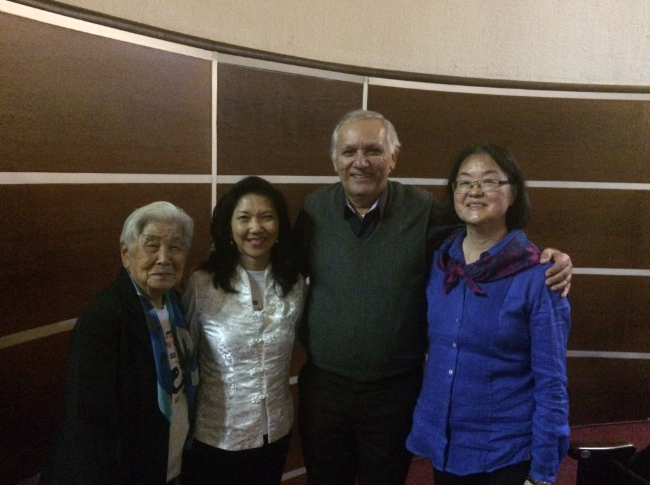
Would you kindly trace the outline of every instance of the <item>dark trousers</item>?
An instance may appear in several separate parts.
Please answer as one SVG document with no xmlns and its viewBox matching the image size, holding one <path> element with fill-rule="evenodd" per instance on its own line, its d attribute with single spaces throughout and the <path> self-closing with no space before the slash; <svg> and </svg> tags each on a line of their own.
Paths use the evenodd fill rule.
<svg viewBox="0 0 650 485">
<path fill-rule="evenodd" d="M 357 382 L 322 370 L 308 362 L 302 369 L 299 376 L 299 427 L 308 481 L 312 485 L 404 485 L 413 455 L 406 449 L 405 442 L 411 428 L 413 412 L 421 388 L 422 370 L 418 369 L 410 373 L 375 382 Z"/>
<path fill-rule="evenodd" d="M 180 479 L 183 485 L 279 485 L 282 480 L 284 466 L 289 447 L 290 435 L 287 435 L 271 444 L 265 443 L 262 447 L 238 451 L 229 451 L 213 447 L 194 439 L 192 447 L 184 454 Z"/>
<path fill-rule="evenodd" d="M 528 475 L 530 467 L 530 461 L 525 461 L 520 463 L 498 469 L 488 473 L 478 473 L 469 475 L 461 476 L 439 471 L 434 468 L 434 479 L 435 485 L 523 485 Z"/>
</svg>

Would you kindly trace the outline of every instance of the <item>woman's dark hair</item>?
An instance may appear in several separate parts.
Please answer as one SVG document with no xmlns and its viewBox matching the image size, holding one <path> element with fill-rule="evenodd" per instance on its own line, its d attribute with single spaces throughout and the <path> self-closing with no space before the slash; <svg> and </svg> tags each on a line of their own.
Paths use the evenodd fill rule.
<svg viewBox="0 0 650 485">
<path fill-rule="evenodd" d="M 458 222 L 460 221 L 454 210 L 454 191 L 452 185 L 456 179 L 462 163 L 470 156 L 478 154 L 485 154 L 491 157 L 506 175 L 509 182 L 516 194 L 515 200 L 506 213 L 506 225 L 508 230 L 525 228 L 530 214 L 530 202 L 525 186 L 525 180 L 522 170 L 514 157 L 506 148 L 490 143 L 479 143 L 467 147 L 461 151 L 455 160 L 451 168 L 447 179 L 445 204 L 448 214 Z"/>
<path fill-rule="evenodd" d="M 271 271 L 275 284 L 280 286 L 282 290 L 282 295 L 287 295 L 298 280 L 298 267 L 296 253 L 293 249 L 290 235 L 291 227 L 288 211 L 285 199 L 281 192 L 264 179 L 256 176 L 249 176 L 236 183 L 228 192 L 221 197 L 213 211 L 211 226 L 212 247 L 208 260 L 201 263 L 199 269 L 214 273 L 213 282 L 215 288 L 221 288 L 224 292 L 237 293 L 230 282 L 236 273 L 236 268 L 239 261 L 239 251 L 233 240 L 231 222 L 234 211 L 241 198 L 249 193 L 265 197 L 270 200 L 277 213 L 279 222 L 279 230 L 277 243 L 273 245 L 270 254 L 272 267 Z"/>
</svg>

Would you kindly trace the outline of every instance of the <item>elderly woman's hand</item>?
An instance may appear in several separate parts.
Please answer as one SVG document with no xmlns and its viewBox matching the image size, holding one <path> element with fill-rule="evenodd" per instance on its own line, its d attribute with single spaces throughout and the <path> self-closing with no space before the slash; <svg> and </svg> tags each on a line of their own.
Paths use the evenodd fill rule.
<svg viewBox="0 0 650 485">
<path fill-rule="evenodd" d="M 556 291 L 562 290 L 562 297 L 566 297 L 570 290 L 572 274 L 572 263 L 569 255 L 552 248 L 547 248 L 540 254 L 540 263 L 543 264 L 553 260 L 553 266 L 546 271 L 547 278 L 546 285 L 551 287 L 551 290 Z"/>
</svg>

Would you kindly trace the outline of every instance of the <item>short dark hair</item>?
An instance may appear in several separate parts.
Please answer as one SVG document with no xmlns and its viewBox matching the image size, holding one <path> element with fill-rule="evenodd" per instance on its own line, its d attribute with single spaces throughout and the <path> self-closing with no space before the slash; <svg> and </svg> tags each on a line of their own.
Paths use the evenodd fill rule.
<svg viewBox="0 0 650 485">
<path fill-rule="evenodd" d="M 255 176 L 249 176 L 239 181 L 225 194 L 219 200 L 213 211 L 211 226 L 212 245 L 209 258 L 199 265 L 199 269 L 214 273 L 213 282 L 215 288 L 221 288 L 224 292 L 237 293 L 230 282 L 235 275 L 237 265 L 239 261 L 239 251 L 233 240 L 231 221 L 235 208 L 242 197 L 248 194 L 254 194 L 265 197 L 270 200 L 278 215 L 279 229 L 277 243 L 272 246 L 271 253 L 272 276 L 276 284 L 282 288 L 282 295 L 288 294 L 298 280 L 298 267 L 296 253 L 293 249 L 290 235 L 291 227 L 286 201 L 282 193 L 263 178 Z"/>
<path fill-rule="evenodd" d="M 522 171 L 517 161 L 510 151 L 498 145 L 490 143 L 477 143 L 464 148 L 455 159 L 448 176 L 446 188 L 446 202 L 449 212 L 454 211 L 454 191 L 452 185 L 456 179 L 461 165 L 469 156 L 477 154 L 485 154 L 491 157 L 506 175 L 509 182 L 516 192 L 515 202 L 508 208 L 506 215 L 506 225 L 508 230 L 525 228 L 530 214 L 530 203 L 528 194 L 525 187 L 526 182 Z"/>
</svg>

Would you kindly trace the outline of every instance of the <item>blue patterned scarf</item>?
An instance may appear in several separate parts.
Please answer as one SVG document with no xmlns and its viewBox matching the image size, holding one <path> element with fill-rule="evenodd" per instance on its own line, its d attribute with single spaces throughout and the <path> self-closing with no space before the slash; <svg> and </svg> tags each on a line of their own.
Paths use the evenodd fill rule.
<svg viewBox="0 0 650 485">
<path fill-rule="evenodd" d="M 447 293 L 462 279 L 474 294 L 486 295 L 477 282 L 487 282 L 501 279 L 533 266 L 539 263 L 540 250 L 528 241 L 525 235 L 521 230 L 517 231 L 515 236 L 494 257 L 487 251 L 481 254 L 481 258 L 473 263 L 466 265 L 458 262 L 450 256 L 450 250 L 457 238 L 465 233 L 465 229 L 461 229 L 447 238 L 439 248 L 436 263 L 445 273 L 443 291 Z"/>
<path fill-rule="evenodd" d="M 196 394 L 198 382 L 198 367 L 194 346 L 188 331 L 184 315 L 176 294 L 173 290 L 164 294 L 164 304 L 168 314 L 183 375 L 183 384 L 188 403 L 188 407 L 191 425 L 194 421 L 193 417 L 196 407 Z M 165 336 L 155 309 L 140 289 L 134 282 L 145 315 L 153 349 L 157 376 L 158 402 L 160 410 L 171 423 L 172 415 L 172 397 L 174 390 L 174 377 L 171 370 Z M 188 437 L 192 436 L 191 429 Z"/>
</svg>

